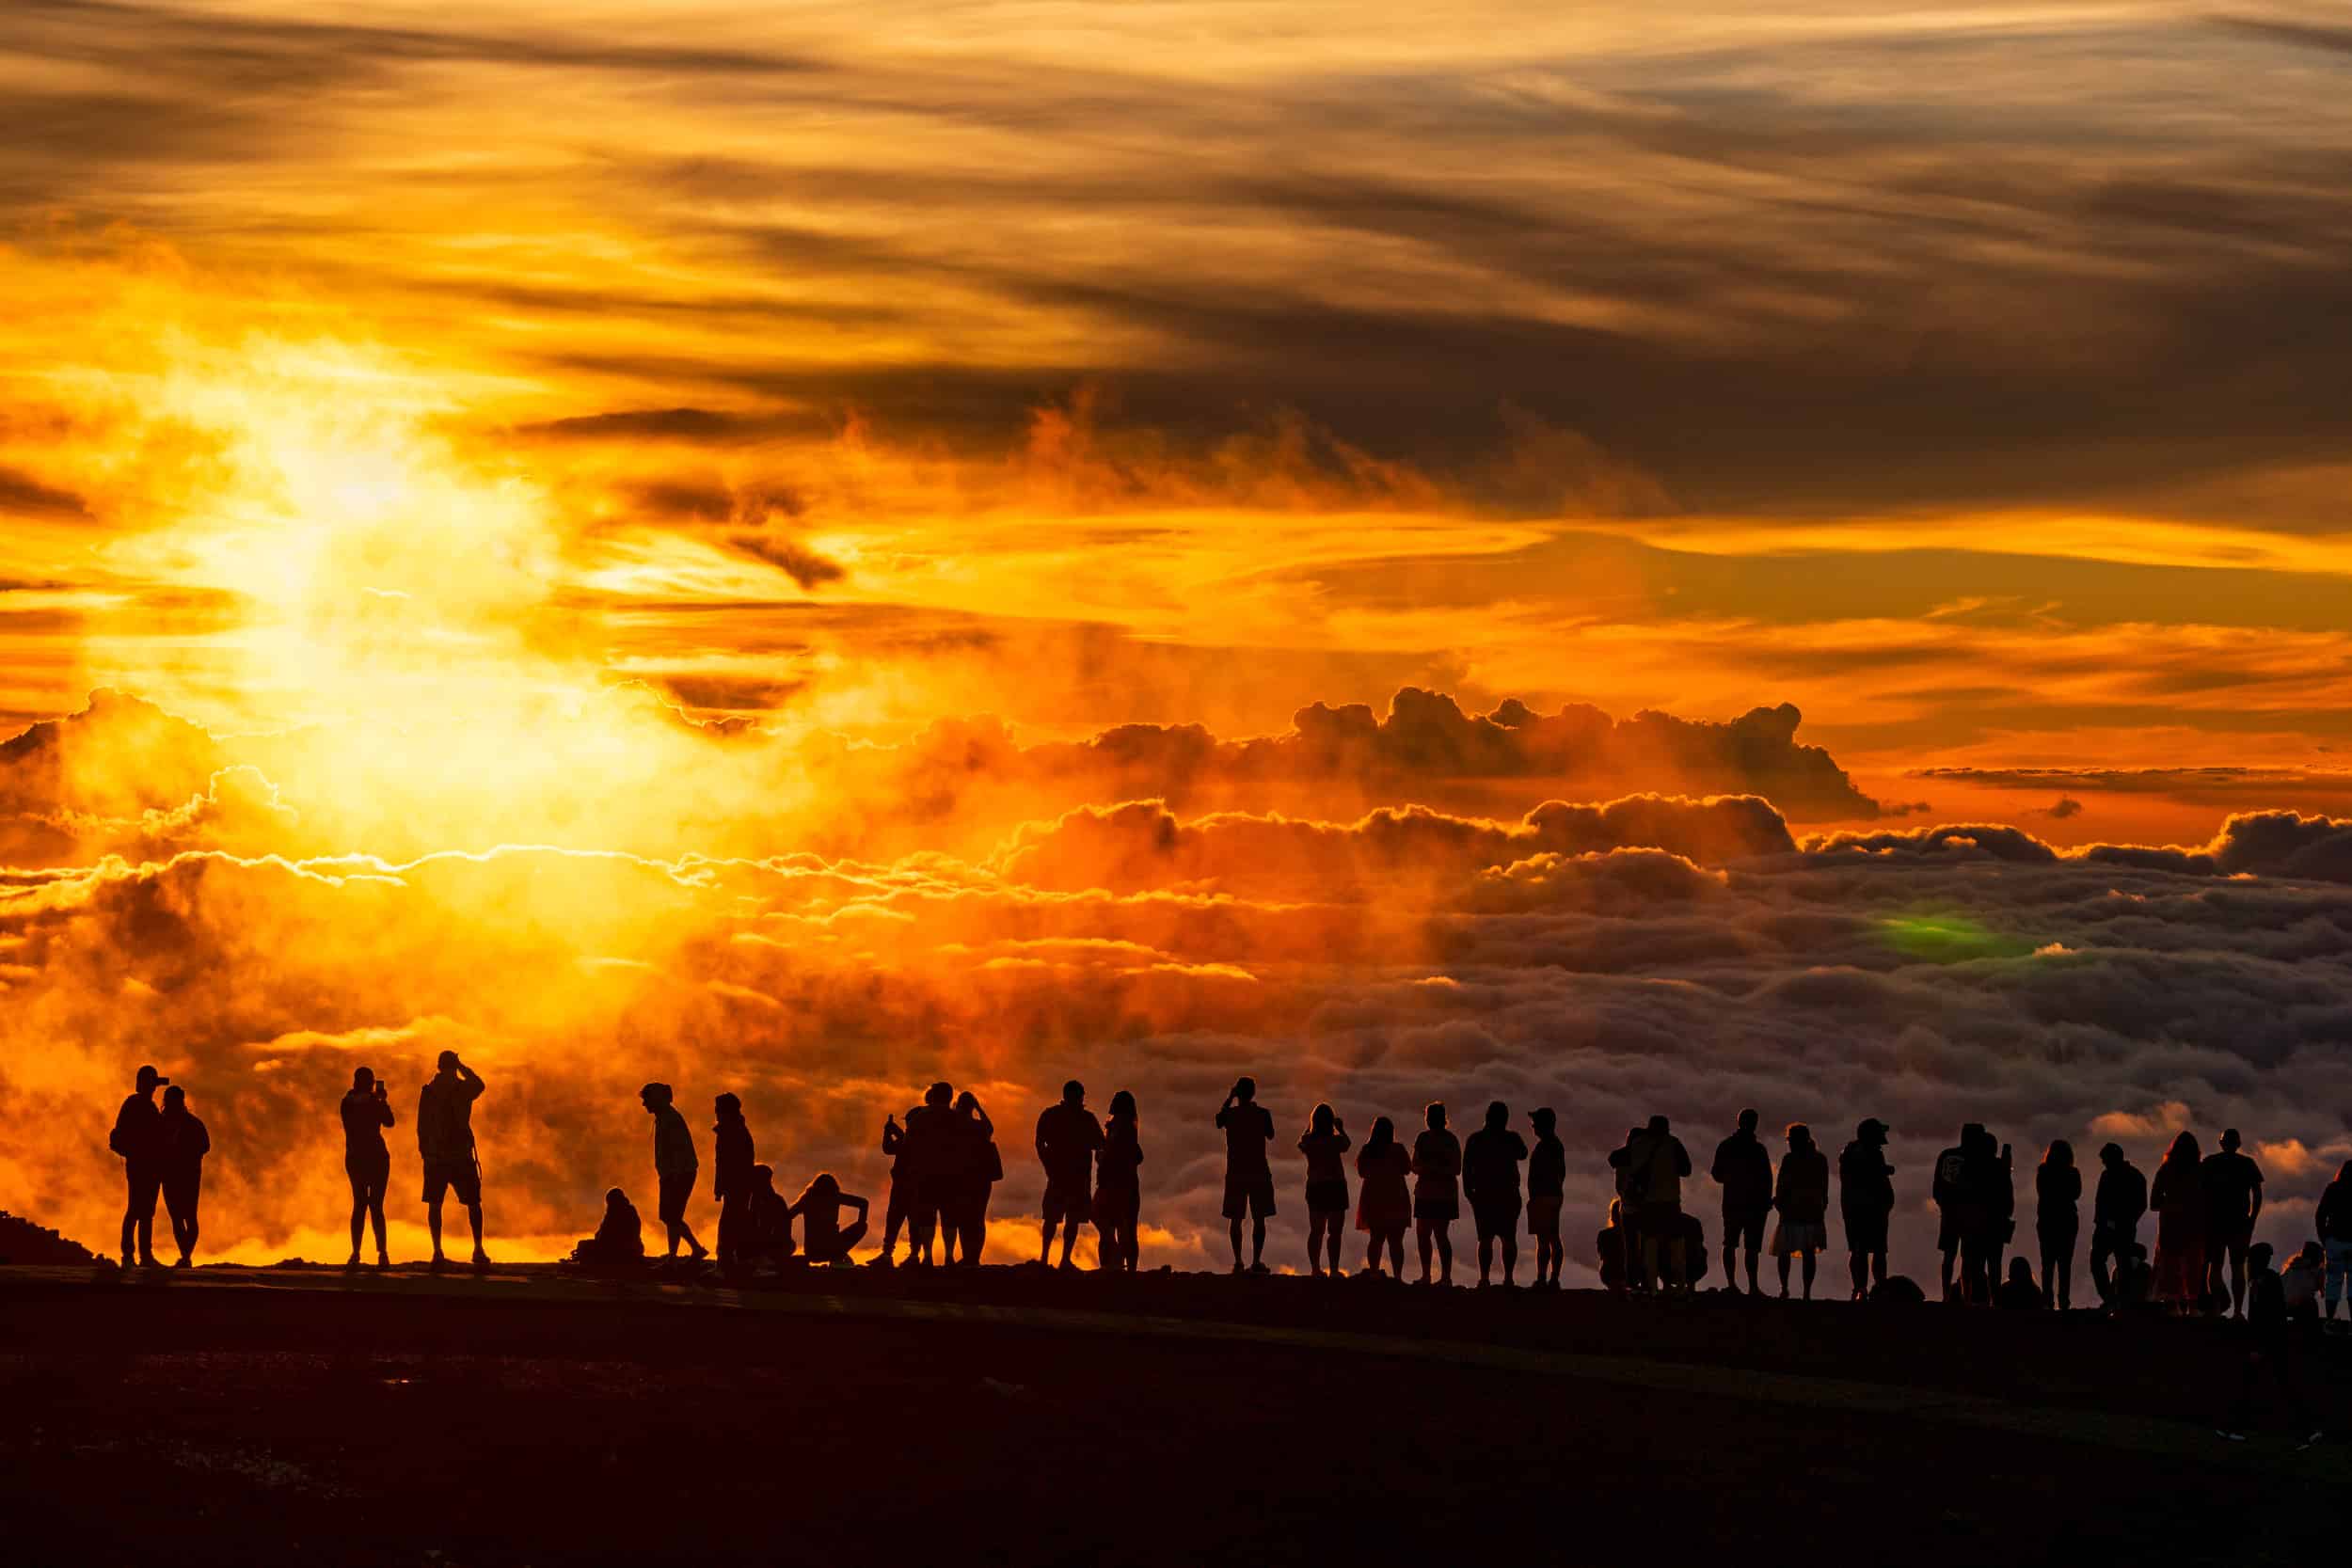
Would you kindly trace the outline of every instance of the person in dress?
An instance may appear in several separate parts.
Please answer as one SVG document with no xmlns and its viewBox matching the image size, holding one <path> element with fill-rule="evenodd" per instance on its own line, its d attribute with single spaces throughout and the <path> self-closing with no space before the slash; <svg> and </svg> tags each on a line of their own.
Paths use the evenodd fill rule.
<svg viewBox="0 0 2352 1568">
<path fill-rule="evenodd" d="M 1791 1258 L 1802 1258 L 1804 1299 L 1811 1300 L 1820 1254 L 1828 1245 L 1825 1219 L 1829 1197 L 1829 1163 L 1805 1124 L 1794 1122 L 1786 1131 L 1788 1149 L 1780 1164 L 1774 1199 L 1777 1219 L 1769 1249 L 1777 1261 L 1781 1299 L 1788 1298 Z"/>
<path fill-rule="evenodd" d="M 2201 1176 L 2201 1149 L 2194 1133 L 2185 1130 L 2178 1134 L 2163 1159 L 2151 1188 L 2150 1203 L 2158 1215 L 2154 1270 L 2154 1298 L 2174 1313 L 2193 1313 L 2201 1309 L 2207 1275 L 2205 1239 L 2206 1201 Z"/>
<path fill-rule="evenodd" d="M 1390 1259 L 1390 1277 L 1402 1279 L 1405 1234 L 1414 1216 L 1408 1180 L 1412 1171 L 1412 1156 L 1397 1139 L 1391 1118 L 1380 1116 L 1374 1121 L 1369 1137 L 1356 1158 L 1359 1185 L 1357 1227 L 1367 1235 L 1366 1274 L 1379 1278 L 1384 1249 Z"/>
</svg>

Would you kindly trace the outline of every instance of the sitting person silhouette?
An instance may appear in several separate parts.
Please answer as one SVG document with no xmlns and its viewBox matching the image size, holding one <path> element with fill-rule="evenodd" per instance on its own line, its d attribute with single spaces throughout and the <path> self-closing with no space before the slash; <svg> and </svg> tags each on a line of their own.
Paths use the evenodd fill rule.
<svg viewBox="0 0 2352 1568">
<path fill-rule="evenodd" d="M 2137 1315 L 2153 1310 L 2154 1274 L 2146 1245 L 2134 1240 L 2124 1244 L 2116 1255 L 2117 1259 L 2109 1289 L 2109 1309 L 2115 1315 Z"/>
<path fill-rule="evenodd" d="M 787 1216 L 802 1220 L 805 1258 L 810 1264 L 841 1264 L 849 1262 L 852 1249 L 866 1232 L 869 1203 L 866 1197 L 845 1193 L 832 1173 L 819 1173 L 787 1209 Z M 840 1210 L 846 1206 L 854 1206 L 858 1217 L 846 1228 L 839 1224 Z"/>
<path fill-rule="evenodd" d="M 604 1268 L 626 1268 L 642 1263 L 644 1256 L 640 1214 L 622 1189 L 615 1187 L 606 1193 L 606 1211 L 594 1236 L 579 1243 L 569 1261 L 587 1266 Z"/>
<path fill-rule="evenodd" d="M 2030 1263 L 2023 1256 L 2010 1259 L 2007 1278 L 1994 1291 L 1994 1305 L 1998 1308 L 2012 1310 L 2040 1310 L 2048 1306 L 2042 1291 L 2036 1284 Z"/>
<path fill-rule="evenodd" d="M 749 1212 L 744 1261 L 748 1269 L 764 1262 L 773 1263 L 780 1274 L 786 1266 L 797 1261 L 791 1206 L 773 1186 L 773 1168 L 762 1163 L 752 1166 L 749 1181 Z"/>
</svg>

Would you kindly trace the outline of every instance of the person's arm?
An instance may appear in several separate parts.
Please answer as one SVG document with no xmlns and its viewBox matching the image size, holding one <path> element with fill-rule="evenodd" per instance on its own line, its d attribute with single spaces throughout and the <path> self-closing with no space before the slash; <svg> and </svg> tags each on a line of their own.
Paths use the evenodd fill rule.
<svg viewBox="0 0 2352 1568">
<path fill-rule="evenodd" d="M 2258 1166 L 2253 1166 L 2249 1224 L 2258 1220 L 2264 1202 L 2264 1178 Z"/>
<path fill-rule="evenodd" d="M 375 1097 L 375 1108 L 381 1126 L 389 1128 L 394 1125 L 394 1115 L 389 1101 L 389 1096 L 379 1095 Z"/>
<path fill-rule="evenodd" d="M 897 1155 L 903 1146 L 903 1132 L 894 1118 L 886 1118 L 885 1127 L 882 1133 L 881 1147 L 882 1151 L 887 1155 Z"/>
<path fill-rule="evenodd" d="M 868 1198 L 861 1196 L 843 1194 L 840 1200 L 845 1204 L 854 1205 L 858 1212 L 859 1222 L 864 1222 L 869 1216 L 870 1205 Z"/>
<path fill-rule="evenodd" d="M 1040 1115 L 1033 1141 L 1037 1156 L 1041 1164 L 1050 1172 L 1053 1167 L 1053 1160 L 1048 1133 L 1050 1111 Z"/>
<path fill-rule="evenodd" d="M 418 1148 L 421 1154 L 425 1153 L 425 1108 L 428 1103 L 431 1086 L 429 1083 L 420 1090 L 416 1124 Z"/>
<path fill-rule="evenodd" d="M 993 1125 L 976 1095 L 972 1099 L 974 1115 L 980 1129 L 992 1137 L 993 1133 Z"/>
<path fill-rule="evenodd" d="M 1679 1139 L 1675 1139 L 1676 1161 L 1677 1172 L 1680 1177 L 1687 1179 L 1692 1176 L 1694 1167 L 1687 1148 Z"/>
<path fill-rule="evenodd" d="M 1336 1148 L 1338 1152 L 1343 1153 L 1352 1147 L 1352 1141 L 1342 1126 L 1337 1129 L 1337 1140 Z"/>
</svg>

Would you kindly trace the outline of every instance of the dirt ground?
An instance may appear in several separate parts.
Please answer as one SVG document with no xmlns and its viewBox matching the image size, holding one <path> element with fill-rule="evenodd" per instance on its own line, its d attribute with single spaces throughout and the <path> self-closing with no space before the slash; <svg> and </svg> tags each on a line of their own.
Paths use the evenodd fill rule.
<svg viewBox="0 0 2352 1568">
<path fill-rule="evenodd" d="M 1669 1560 L 1967 1562 L 2121 1560 L 2266 1562 L 2343 1552 L 2352 1444 L 2298 1452 L 2276 1412 L 2250 1442 L 2226 1445 L 2210 1429 L 2235 1385 L 2240 1343 L 2224 1326 L 1701 1299 L 1681 1303 L 1202 1276 L 1073 1277 L 1009 1268 L 950 1277 L 837 1270 L 744 1291 L 683 1281 L 580 1282 L 525 1268 L 480 1278 L 213 1269 L 178 1276 L 0 1268 L 0 1537 L 13 1561 L 481 1565 L 668 1561 L 973 1563 L 1274 1561 L 1429 1562 L 1477 1553 L 1546 1560 L 1666 1549 Z M 2352 1395 L 2352 1341 L 2314 1346 L 2300 1369 L 2314 1402 L 2341 1412 Z"/>
</svg>

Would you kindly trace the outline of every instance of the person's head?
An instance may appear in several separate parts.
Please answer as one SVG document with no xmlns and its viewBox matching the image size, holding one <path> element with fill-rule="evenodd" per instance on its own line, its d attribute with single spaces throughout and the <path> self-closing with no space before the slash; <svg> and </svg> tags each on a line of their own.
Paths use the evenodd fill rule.
<svg viewBox="0 0 2352 1568">
<path fill-rule="evenodd" d="M 1539 1107 L 1530 1114 L 1530 1122 L 1540 1136 L 1549 1137 L 1553 1135 L 1556 1125 L 1556 1114 L 1551 1107 Z"/>
<path fill-rule="evenodd" d="M 1857 1141 L 1867 1147 L 1878 1147 L 1886 1144 L 1889 1130 L 1883 1122 L 1876 1118 L 1867 1118 L 1858 1125 L 1856 1134 Z"/>
<path fill-rule="evenodd" d="M 803 1200 L 815 1199 L 829 1199 L 837 1197 L 841 1190 L 838 1181 L 831 1172 L 819 1172 L 808 1184 L 803 1195 Z"/>
<path fill-rule="evenodd" d="M 1083 1106 L 1085 1099 L 1086 1091 L 1082 1082 L 1073 1079 L 1066 1082 L 1062 1087 L 1062 1103 L 1073 1106 Z"/>
<path fill-rule="evenodd" d="M 2018 1256 L 2011 1259 L 2009 1271 L 2009 1278 L 2011 1283 L 2031 1286 L 2033 1282 L 2031 1266 L 2024 1257 Z"/>
<path fill-rule="evenodd" d="M 2043 1160 L 2043 1164 L 2057 1168 L 2071 1168 L 2075 1164 L 2074 1153 L 2070 1142 L 2064 1139 L 2052 1140 L 2047 1148 Z"/>
<path fill-rule="evenodd" d="M 651 1082 L 641 1086 L 640 1101 L 648 1112 L 656 1112 L 672 1104 L 674 1097 L 672 1086 L 664 1083 Z"/>
<path fill-rule="evenodd" d="M 607 1190 L 606 1202 L 609 1210 L 618 1210 L 628 1205 L 628 1199 L 623 1189 L 616 1187 Z"/>
<path fill-rule="evenodd" d="M 924 1101 L 927 1105 L 936 1108 L 944 1108 L 948 1106 L 953 1096 L 951 1085 L 945 1081 L 933 1083 L 925 1092 Z"/>
<path fill-rule="evenodd" d="M 453 1050 L 443 1050 L 437 1058 L 437 1070 L 443 1074 L 453 1073 L 459 1065 L 459 1054 Z"/>
<path fill-rule="evenodd" d="M 372 1091 L 375 1079 L 373 1069 L 364 1066 L 355 1069 L 353 1076 L 353 1088 L 357 1091 L 363 1093 Z"/>
<path fill-rule="evenodd" d="M 1115 1092 L 1109 1103 L 1109 1114 L 1114 1120 L 1135 1121 L 1138 1116 L 1136 1101 L 1130 1091 L 1122 1089 Z"/>
<path fill-rule="evenodd" d="M 2184 1129 L 2176 1136 L 2164 1157 L 2166 1163 L 2183 1162 L 2193 1164 L 2200 1161 L 2200 1146 L 2193 1132 Z"/>
<path fill-rule="evenodd" d="M 970 1115 L 977 1112 L 978 1108 L 978 1102 L 975 1094 L 968 1089 L 956 1096 L 953 1108 L 959 1112 Z"/>
<path fill-rule="evenodd" d="M 1960 1133 L 1960 1146 L 1964 1148 L 1974 1148 L 1985 1135 L 1985 1129 L 1982 1124 L 1971 1122 L 1963 1125 Z"/>
<path fill-rule="evenodd" d="M 2317 1241 L 2307 1241 L 2297 1254 L 2295 1262 L 2303 1268 L 2315 1270 L 2324 1268 L 2326 1256 L 2324 1247 Z"/>
<path fill-rule="evenodd" d="M 765 1164 L 756 1164 L 752 1168 L 751 1173 L 755 1191 L 771 1191 L 774 1174 L 772 1166 Z"/>
<path fill-rule="evenodd" d="M 1431 1130 L 1442 1130 L 1446 1124 L 1446 1109 L 1442 1101 L 1431 1101 L 1425 1108 L 1425 1125 Z"/>
<path fill-rule="evenodd" d="M 1647 1124 L 1647 1132 L 1653 1135 L 1666 1135 L 1670 1130 L 1669 1118 L 1661 1113 L 1651 1117 Z"/>
<path fill-rule="evenodd" d="M 2340 1165 L 2336 1180 L 2343 1182 L 2352 1183 L 2352 1159 L 2348 1159 Z"/>
<path fill-rule="evenodd" d="M 1375 1117 L 1370 1131 L 1370 1147 L 1380 1148 L 1394 1143 L 1395 1133 L 1392 1119 L 1385 1115 Z"/>
<path fill-rule="evenodd" d="M 163 1096 L 163 1106 L 166 1112 L 177 1112 L 184 1109 L 185 1101 L 185 1090 L 178 1086 L 172 1086 L 166 1089 Z"/>
<path fill-rule="evenodd" d="M 1808 1125 L 1799 1122 L 1789 1124 L 1786 1130 L 1786 1136 L 1788 1147 L 1795 1150 L 1806 1150 L 1813 1147 L 1813 1137 Z"/>
<path fill-rule="evenodd" d="M 2124 1152 L 2119 1144 L 2109 1141 L 2100 1149 L 2100 1158 L 2104 1165 L 2111 1167 L 2121 1165 L 2124 1160 Z"/>
<path fill-rule="evenodd" d="M 143 1065 L 137 1070 L 135 1080 L 137 1093 L 149 1094 L 158 1087 L 167 1085 L 170 1081 L 151 1065 Z"/>
<path fill-rule="evenodd" d="M 1740 1111 L 1738 1119 L 1738 1130 L 1743 1133 L 1754 1134 L 1760 1121 L 1760 1113 L 1756 1109 L 1750 1108 Z"/>
<path fill-rule="evenodd" d="M 2258 1272 L 2268 1269 L 2276 1251 L 2270 1243 L 2257 1243 L 2248 1248 L 2247 1254 L 2248 1267 L 2253 1271 Z"/>
<path fill-rule="evenodd" d="M 1488 1130 L 1500 1132 L 1508 1128 L 1509 1109 L 1505 1102 L 1499 1101 L 1490 1103 L 1486 1112 L 1486 1125 Z"/>
<path fill-rule="evenodd" d="M 1311 1114 L 1311 1131 L 1319 1135 L 1327 1135 L 1333 1133 L 1336 1128 L 1336 1116 L 1329 1103 L 1317 1103 Z"/>
<path fill-rule="evenodd" d="M 741 1103 L 739 1098 L 731 1091 L 717 1096 L 714 1101 L 715 1113 L 722 1121 L 739 1119 L 741 1116 Z"/>
<path fill-rule="evenodd" d="M 2234 1152 L 2240 1148 L 2241 1140 L 2239 1132 L 2235 1128 L 2224 1130 L 2220 1136 L 2219 1147 L 2223 1152 Z"/>
<path fill-rule="evenodd" d="M 1232 1095 L 1235 1100 L 1244 1102 L 1248 1102 L 1254 1100 L 1257 1087 L 1253 1078 L 1246 1075 L 1236 1079 L 1232 1088 Z"/>
</svg>

